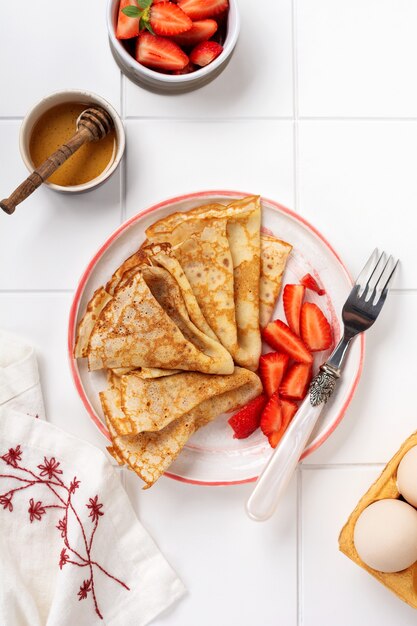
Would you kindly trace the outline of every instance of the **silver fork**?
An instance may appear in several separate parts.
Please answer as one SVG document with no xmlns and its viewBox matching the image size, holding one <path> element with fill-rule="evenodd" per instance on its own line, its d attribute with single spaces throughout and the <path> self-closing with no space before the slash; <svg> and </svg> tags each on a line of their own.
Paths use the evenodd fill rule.
<svg viewBox="0 0 417 626">
<path fill-rule="evenodd" d="M 371 327 L 379 315 L 387 296 L 389 287 L 399 263 L 383 252 L 380 256 L 376 248 L 360 274 L 345 303 L 342 313 L 344 328 L 343 336 L 328 360 L 320 367 L 320 371 L 311 383 L 309 394 L 300 406 L 291 423 L 256 483 L 253 491 L 246 505 L 247 514 L 254 520 L 263 521 L 269 518 L 273 513 L 292 476 L 324 405 L 332 394 L 339 379 L 349 346 L 353 338 Z"/>
</svg>

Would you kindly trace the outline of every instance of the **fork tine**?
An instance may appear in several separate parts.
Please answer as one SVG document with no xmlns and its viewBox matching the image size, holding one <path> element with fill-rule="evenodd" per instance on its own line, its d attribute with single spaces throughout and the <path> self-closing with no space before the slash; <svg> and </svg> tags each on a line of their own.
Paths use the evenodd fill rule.
<svg viewBox="0 0 417 626">
<path fill-rule="evenodd" d="M 375 248 L 359 275 L 356 281 L 356 286 L 359 286 L 359 296 L 364 291 L 368 282 L 372 275 L 377 263 L 378 254 L 378 250 L 379 249 Z"/>
<path fill-rule="evenodd" d="M 386 259 L 388 258 L 384 250 L 380 256 L 374 270 L 371 275 L 366 286 L 365 292 L 363 296 L 366 302 L 367 302 L 374 298 L 377 290 L 377 285 L 379 281 L 383 275 L 388 265 L 390 258 Z"/>
<path fill-rule="evenodd" d="M 386 265 L 386 267 L 377 284 L 375 290 L 375 295 L 373 303 L 375 305 L 379 302 L 380 298 L 384 300 L 388 292 L 389 287 L 393 279 L 399 264 L 399 260 L 394 261 L 394 257 L 390 256 Z"/>
</svg>

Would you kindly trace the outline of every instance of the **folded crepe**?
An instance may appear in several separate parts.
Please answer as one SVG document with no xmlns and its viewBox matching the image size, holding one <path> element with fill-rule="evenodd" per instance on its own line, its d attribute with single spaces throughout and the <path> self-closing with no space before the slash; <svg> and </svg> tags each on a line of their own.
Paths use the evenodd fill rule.
<svg viewBox="0 0 417 626">
<path fill-rule="evenodd" d="M 262 392 L 262 385 L 257 375 L 245 369 L 236 367 L 230 376 L 212 376 L 199 373 L 182 372 L 167 379 L 144 380 L 134 374 L 130 374 L 120 378 L 110 377 L 111 384 L 108 389 L 100 394 L 100 398 L 112 441 L 111 452 L 118 462 L 124 462 L 140 476 L 149 487 L 163 474 L 185 445 L 192 434 L 198 429 L 214 419 L 222 413 L 239 408 Z"/>
<path fill-rule="evenodd" d="M 270 235 L 261 234 L 261 266 L 260 289 L 260 301 L 259 320 L 261 328 L 264 328 L 271 320 L 280 291 L 284 272 L 289 255 L 292 249 L 291 245 Z"/>
<path fill-rule="evenodd" d="M 134 269 L 133 275 L 128 277 L 126 281 L 122 280 L 114 292 L 112 299 L 105 305 L 98 318 L 89 339 L 87 353 L 89 370 L 123 368 L 154 368 L 190 370 L 214 374 L 230 374 L 233 370 L 233 363 L 230 355 L 220 343 L 202 333 L 190 320 L 179 286 L 170 274 L 163 268 L 144 265 Z"/>
<path fill-rule="evenodd" d="M 79 358 L 88 356 L 90 338 L 95 325 L 103 309 L 112 298 L 118 288 L 125 285 L 137 272 L 142 266 L 157 266 L 166 268 L 178 284 L 187 310 L 191 320 L 201 332 L 207 335 L 217 342 L 217 338 L 204 318 L 190 285 L 177 259 L 172 253 L 170 244 L 165 243 L 161 245 L 149 245 L 137 251 L 122 263 L 105 286 L 97 289 L 88 305 L 86 311 L 78 326 L 77 336 L 74 351 L 74 357 Z M 149 378 L 167 376 L 180 371 L 165 368 L 137 367 L 130 366 L 121 368 L 112 368 L 115 373 L 120 376 L 135 369 L 136 373 L 144 378 Z"/>
<path fill-rule="evenodd" d="M 259 326 L 260 247 L 261 204 L 259 197 L 255 196 L 233 202 L 226 207 L 217 203 L 196 208 L 184 213 L 176 213 L 163 218 L 147 229 L 146 234 L 150 242 L 169 242 L 189 281 L 203 314 L 221 342 L 232 355 L 236 363 L 253 370 L 257 370 L 261 349 L 261 340 Z"/>
</svg>

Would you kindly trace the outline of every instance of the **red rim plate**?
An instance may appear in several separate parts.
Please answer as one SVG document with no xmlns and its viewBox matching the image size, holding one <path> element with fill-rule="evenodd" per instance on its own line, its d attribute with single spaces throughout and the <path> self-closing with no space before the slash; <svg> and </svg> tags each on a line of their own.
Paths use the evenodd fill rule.
<svg viewBox="0 0 417 626">
<path fill-rule="evenodd" d="M 194 199 L 222 196 L 237 198 L 248 196 L 252 194 L 239 191 L 221 190 L 210 190 L 187 194 L 168 199 L 145 209 L 126 221 L 112 233 L 94 255 L 84 271 L 78 284 L 70 310 L 67 343 L 70 368 L 75 387 L 90 417 L 96 426 L 107 439 L 111 441 L 108 430 L 94 410 L 84 390 L 79 373 L 76 360 L 73 356 L 73 350 L 76 333 L 76 323 L 80 300 L 87 282 L 100 258 L 116 239 L 132 225 L 149 213 L 172 204 Z M 360 343 L 360 359 L 356 375 L 346 399 L 337 416 L 319 438 L 315 439 L 304 451 L 300 460 L 305 458 L 321 446 L 334 431 L 342 419 L 353 397 L 362 372 L 365 346 L 365 338 L 362 334 L 359 339 Z M 317 229 L 300 215 L 275 201 L 262 197 L 269 205 L 299 222 L 315 234 L 333 255 L 351 280 L 350 274 L 340 257 L 333 247 Z M 257 476 L 245 479 L 232 481 L 201 481 L 183 477 L 167 471 L 164 475 L 181 482 L 197 485 L 216 486 L 223 486 L 249 483 L 257 480 Z"/>
</svg>

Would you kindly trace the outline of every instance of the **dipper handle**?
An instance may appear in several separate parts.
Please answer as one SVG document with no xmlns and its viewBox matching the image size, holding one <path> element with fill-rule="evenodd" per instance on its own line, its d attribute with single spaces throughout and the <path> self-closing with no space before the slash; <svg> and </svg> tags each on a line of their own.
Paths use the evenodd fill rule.
<svg viewBox="0 0 417 626">
<path fill-rule="evenodd" d="M 61 146 L 45 161 L 28 176 L 7 199 L 0 201 L 0 207 L 8 214 L 12 214 L 15 210 L 16 206 L 22 202 L 30 195 L 46 180 L 73 154 L 83 145 L 88 142 L 97 141 L 107 135 L 113 129 L 113 120 L 105 110 L 98 107 L 90 107 L 81 113 L 77 121 L 77 131 L 66 143 Z"/>
<path fill-rule="evenodd" d="M 15 211 L 16 206 L 22 202 L 30 195 L 46 180 L 77 150 L 85 143 L 91 141 L 91 135 L 89 131 L 84 128 L 79 131 L 65 144 L 61 146 L 45 161 L 28 176 L 12 193 L 8 198 L 1 201 L 0 206 L 6 213 L 11 214 Z"/>
</svg>

